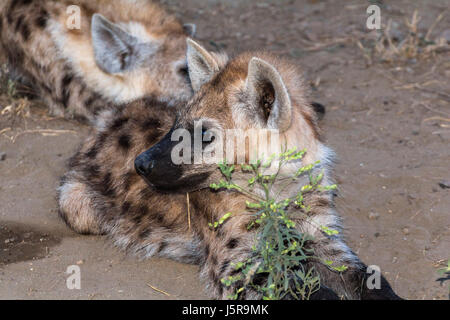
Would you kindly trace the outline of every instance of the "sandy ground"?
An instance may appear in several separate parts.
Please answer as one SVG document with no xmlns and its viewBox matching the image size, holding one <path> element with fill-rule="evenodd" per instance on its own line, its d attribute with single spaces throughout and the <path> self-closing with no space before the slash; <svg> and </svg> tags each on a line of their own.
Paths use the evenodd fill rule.
<svg viewBox="0 0 450 320">
<path fill-rule="evenodd" d="M 327 105 L 327 114 L 323 122 L 328 142 L 338 154 L 337 172 L 341 194 L 338 200 L 338 209 L 344 219 L 348 242 L 364 262 L 379 266 L 400 296 L 411 299 L 448 299 L 449 282 L 439 283 L 436 270 L 450 257 L 450 191 L 443 182 L 450 180 L 449 120 L 450 116 L 449 94 L 450 60 L 447 51 L 430 58 L 387 64 L 375 60 L 370 67 L 354 40 L 367 36 L 365 10 L 367 6 L 364 1 L 274 1 L 244 1 L 170 0 L 165 2 L 186 22 L 195 22 L 198 26 L 198 39 L 213 47 L 223 48 L 230 53 L 263 48 L 293 58 L 303 69 L 307 80 L 313 84 L 313 99 Z M 6 158 L 0 162 L 0 299 L 206 299 L 198 275 L 198 268 L 161 259 L 139 261 L 116 250 L 104 238 L 80 236 L 70 231 L 58 217 L 55 196 L 59 177 L 64 173 L 66 161 L 89 132 L 89 128 L 74 122 L 48 118 L 44 108 L 33 102 L 28 115 L 0 115 L 0 153 L 6 153 Z M 448 1 L 412 1 L 398 1 L 382 8 L 382 19 L 392 18 L 400 23 L 418 8 L 424 26 L 430 26 L 436 17 L 448 7 Z M 66 286 L 66 270 L 71 264 L 81 267 L 82 290 L 68 290 Z M 448 15 L 436 28 L 433 36 L 450 30 L 450 20 Z M 402 86 L 413 83 L 426 83 L 425 90 Z M 0 102 L 0 111 L 6 107 L 8 102 Z M 170 295 L 153 290 L 149 285 Z"/>
</svg>

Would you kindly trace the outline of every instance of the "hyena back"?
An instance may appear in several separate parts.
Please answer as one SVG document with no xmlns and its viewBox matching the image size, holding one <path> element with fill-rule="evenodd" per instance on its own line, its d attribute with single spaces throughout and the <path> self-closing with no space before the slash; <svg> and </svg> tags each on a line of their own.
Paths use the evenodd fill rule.
<svg viewBox="0 0 450 320">
<path fill-rule="evenodd" d="M 119 0 L 115 1 L 103 0 L 4 0 L 0 5 L 0 50 L 8 63 L 34 90 L 49 105 L 52 115 L 82 118 L 91 120 L 109 104 L 122 104 L 146 96 L 154 96 L 170 102 L 187 99 L 193 94 L 188 79 L 185 59 L 186 37 L 191 36 L 195 28 L 191 25 L 184 25 L 158 5 L 146 0 Z"/>
<path fill-rule="evenodd" d="M 164 106 L 159 107 L 161 117 L 155 118 L 157 107 L 147 108 L 153 101 L 139 101 L 113 113 L 106 114 L 94 134 L 71 161 L 70 170 L 60 187 L 59 200 L 61 215 L 74 230 L 81 232 L 109 235 L 118 246 L 145 257 L 159 256 L 201 264 L 201 274 L 213 298 L 226 299 L 243 283 L 236 283 L 234 288 L 225 286 L 220 280 L 236 273 L 232 263 L 246 261 L 252 254 L 257 230 L 246 230 L 252 215 L 245 214 L 247 197 L 231 191 L 212 192 L 208 187 L 211 182 L 217 182 L 222 175 L 215 164 L 173 164 L 172 152 L 177 142 L 172 141 L 172 132 L 182 128 L 193 134 L 193 120 L 203 120 L 205 130 L 268 128 L 281 130 L 283 138 L 281 143 L 287 147 L 307 148 L 307 155 L 301 162 L 287 168 L 281 173 L 289 175 L 301 166 L 321 160 L 322 165 L 316 170 L 325 170 L 324 183 L 331 183 L 331 151 L 322 143 L 313 107 L 309 103 L 299 71 L 289 62 L 277 58 L 267 53 L 253 53 L 243 54 L 225 64 L 196 43 L 190 41 L 188 47 L 188 66 L 195 95 L 183 108 L 179 108 L 177 116 L 163 112 Z M 339 235 L 330 236 L 311 226 L 318 225 L 341 230 L 331 195 L 315 193 L 305 197 L 305 204 L 311 208 L 306 221 L 293 215 L 297 230 L 315 236 L 311 245 L 320 261 L 329 260 L 348 266 L 346 273 L 338 274 L 319 262 L 309 264 L 320 274 L 322 287 L 317 297 L 357 299 L 376 298 L 393 299 L 398 298 L 383 277 L 381 290 L 368 290 L 365 285 L 365 266 L 350 249 Z M 297 181 L 288 186 L 280 196 L 285 199 L 294 195 L 302 185 L 303 181 Z M 210 228 L 209 223 L 217 221 L 228 211 L 234 215 L 216 230 Z M 247 288 L 239 297 L 245 299 L 257 299 L 262 297 L 255 291 Z M 215 140 L 206 144 L 211 145 L 219 142 Z"/>
</svg>

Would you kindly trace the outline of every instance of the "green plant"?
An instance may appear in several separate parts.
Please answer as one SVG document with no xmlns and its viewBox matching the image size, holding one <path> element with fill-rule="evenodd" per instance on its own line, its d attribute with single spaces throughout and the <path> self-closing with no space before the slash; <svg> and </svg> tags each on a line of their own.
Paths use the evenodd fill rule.
<svg viewBox="0 0 450 320">
<path fill-rule="evenodd" d="M 450 274 L 450 258 L 447 263 L 447 267 L 439 269 L 438 268 L 438 273 L 442 276 L 447 275 L 445 274 Z"/>
<path fill-rule="evenodd" d="M 438 269 L 437 271 L 442 278 L 441 281 L 443 281 L 447 280 L 450 276 L 450 258 L 447 262 L 447 266 L 443 268 Z M 450 296 L 450 285 L 449 287 L 449 298 Z"/>
<path fill-rule="evenodd" d="M 7 94 L 9 97 L 10 98 L 15 98 L 17 93 L 16 87 L 16 83 L 12 80 L 9 79 L 7 85 Z"/>
<path fill-rule="evenodd" d="M 223 189 L 236 191 L 248 197 L 247 208 L 252 217 L 251 223 L 246 227 L 250 230 L 257 229 L 256 237 L 252 256 L 245 261 L 240 261 L 233 264 L 238 274 L 222 279 L 222 283 L 226 286 L 240 286 L 230 298 L 237 299 L 242 291 L 250 287 L 262 294 L 263 299 L 270 300 L 284 299 L 288 295 L 295 299 L 309 299 L 320 287 L 320 278 L 313 267 L 307 268 L 307 263 L 319 259 L 314 256 L 314 250 L 308 246 L 315 239 L 310 235 L 300 232 L 296 227 L 296 221 L 302 220 L 307 224 L 306 217 L 311 209 L 304 201 L 306 193 L 319 192 L 327 192 L 336 189 L 336 185 L 324 186 L 320 184 L 324 176 L 323 171 L 316 176 L 313 172 L 319 162 L 304 166 L 299 169 L 290 177 L 288 183 L 307 175 L 310 183 L 302 186 L 295 197 L 279 201 L 273 200 L 279 197 L 272 194 L 280 195 L 285 187 L 274 187 L 279 177 L 281 168 L 288 163 L 294 161 L 301 161 L 307 150 L 297 151 L 293 149 L 272 157 L 265 163 L 259 160 L 249 165 L 241 165 L 240 170 L 249 176 L 246 187 L 239 186 L 232 178 L 236 166 L 223 163 L 218 165 L 225 179 L 209 187 L 215 190 Z M 345 272 L 347 266 L 334 266 L 333 261 L 319 261 L 336 272 Z M 233 217 L 232 213 L 228 213 L 217 222 L 209 226 L 215 229 Z M 315 226 L 322 232 L 330 236 L 340 233 L 325 226 Z M 268 175 L 262 173 L 271 166 L 276 158 L 278 160 L 276 173 Z M 254 283 L 253 279 L 259 275 L 266 279 L 263 285 Z M 255 192 L 255 188 L 262 189 L 264 196 L 260 196 Z"/>
</svg>

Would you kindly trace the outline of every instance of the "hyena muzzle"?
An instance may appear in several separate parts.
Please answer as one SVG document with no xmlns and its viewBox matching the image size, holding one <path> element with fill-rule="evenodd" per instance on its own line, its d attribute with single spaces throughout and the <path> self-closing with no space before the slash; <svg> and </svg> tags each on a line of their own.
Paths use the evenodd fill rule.
<svg viewBox="0 0 450 320">
<path fill-rule="evenodd" d="M 52 115 L 91 120 L 102 110 L 111 105 L 123 104 L 147 96 L 153 96 L 168 102 L 168 107 L 179 100 L 187 100 L 192 94 L 192 89 L 188 78 L 185 54 L 187 36 L 192 36 L 195 31 L 195 25 L 182 25 L 173 15 L 169 14 L 159 5 L 147 0 L 94 0 L 2 0 L 0 4 L 0 54 L 23 82 L 48 104 Z"/>
<path fill-rule="evenodd" d="M 177 144 L 172 134 L 181 128 L 195 138 L 195 121 L 202 121 L 202 133 L 211 130 L 268 128 L 281 131 L 282 145 L 289 149 L 295 147 L 309 150 L 302 162 L 286 168 L 284 174 L 288 175 L 301 166 L 321 161 L 319 169 L 325 171 L 324 182 L 331 182 L 331 151 L 323 144 L 314 109 L 307 100 L 307 95 L 300 73 L 292 63 L 263 52 L 242 54 L 228 62 L 189 40 L 187 57 L 190 76 L 195 95 L 187 104 L 179 108 L 176 115 L 168 111 L 163 103 L 152 100 L 140 100 L 104 116 L 104 120 L 70 163 L 70 170 L 64 178 L 59 191 L 60 214 L 74 230 L 83 233 L 108 234 L 117 246 L 142 257 L 161 256 L 184 262 L 200 264 L 202 276 L 213 298 L 225 299 L 237 288 L 225 286 L 220 280 L 235 273 L 234 262 L 244 261 L 252 255 L 256 231 L 247 229 L 251 216 L 245 214 L 247 197 L 232 191 L 212 192 L 208 187 L 211 182 L 217 182 L 221 175 L 215 164 L 174 164 L 173 151 Z M 305 197 L 305 204 L 310 207 L 307 221 L 294 218 L 298 231 L 313 235 L 314 241 L 311 245 L 320 260 L 331 260 L 349 267 L 344 273 L 338 274 L 321 263 L 308 262 L 320 273 L 322 289 L 312 298 L 323 299 L 398 299 L 388 283 L 382 276 L 380 289 L 369 290 L 365 284 L 366 267 L 344 242 L 340 235 L 329 236 L 311 225 L 319 225 L 341 230 L 331 194 L 314 194 Z M 302 186 L 298 180 L 285 188 L 280 197 L 285 198 L 292 196 Z M 215 231 L 207 224 L 218 220 L 227 212 L 236 213 Z M 255 291 L 248 289 L 239 296 L 244 299 L 257 299 L 262 297 Z M 219 139 L 202 140 L 202 149 L 219 143 Z M 263 278 L 254 280 L 265 283 Z"/>
</svg>

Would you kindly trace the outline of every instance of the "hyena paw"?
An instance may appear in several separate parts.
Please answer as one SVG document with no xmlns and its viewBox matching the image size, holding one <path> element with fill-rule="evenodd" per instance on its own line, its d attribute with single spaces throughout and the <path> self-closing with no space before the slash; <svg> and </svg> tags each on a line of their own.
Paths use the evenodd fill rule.
<svg viewBox="0 0 450 320">
<path fill-rule="evenodd" d="M 63 183 L 59 189 L 59 211 L 60 215 L 68 225 L 70 227 L 76 232 L 82 234 L 89 234 L 98 235 L 102 234 L 100 223 L 95 211 L 92 199 L 85 185 L 79 182 L 69 181 Z"/>
</svg>

